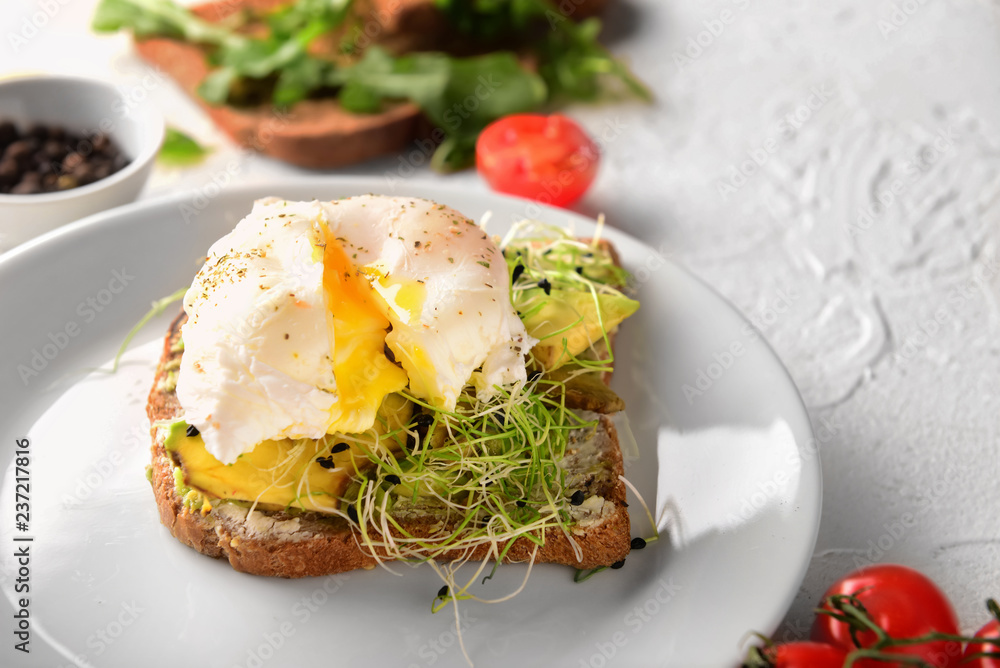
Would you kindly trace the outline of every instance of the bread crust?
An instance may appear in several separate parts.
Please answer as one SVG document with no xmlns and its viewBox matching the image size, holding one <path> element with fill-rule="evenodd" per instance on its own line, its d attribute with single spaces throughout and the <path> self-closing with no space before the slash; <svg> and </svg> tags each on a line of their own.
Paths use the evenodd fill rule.
<svg viewBox="0 0 1000 668">
<path fill-rule="evenodd" d="M 430 128 L 417 105 L 406 102 L 388 103 L 380 113 L 358 114 L 345 111 L 335 99 L 303 100 L 284 112 L 268 106 L 240 108 L 227 105 L 215 106 L 206 103 L 196 92 L 210 69 L 206 54 L 199 46 L 170 38 L 156 37 L 136 40 L 136 48 L 140 56 L 172 77 L 211 118 L 216 125 L 237 144 L 290 164 L 311 169 L 338 168 L 402 151 L 418 138 L 430 135 Z M 371 41 L 398 53 L 420 50 L 439 50 L 450 41 L 450 28 L 445 17 L 434 7 L 434 0 L 363 0 L 355 10 L 365 31 L 373 24 Z M 266 10 L 288 2 L 284 0 L 221 0 L 193 7 L 192 11 L 205 20 L 218 22 L 242 10 Z M 573 0 L 564 13 L 575 20 L 586 18 L 602 10 L 607 0 Z"/>
<path fill-rule="evenodd" d="M 152 427 L 152 485 L 161 521 L 179 541 L 208 556 L 227 559 L 234 569 L 251 574 L 291 578 L 324 575 L 374 567 L 377 563 L 375 555 L 358 543 L 351 528 L 345 520 L 307 512 L 291 514 L 283 512 L 257 511 L 248 519 L 245 508 L 229 502 L 219 503 L 206 513 L 187 507 L 177 491 L 174 478 L 174 463 L 165 449 L 159 429 Z M 607 416 L 600 416 L 601 458 L 611 470 L 610 482 L 598 484 L 591 491 L 604 497 L 612 510 L 597 524 L 584 530 L 575 529 L 573 538 L 583 552 L 578 561 L 572 543 L 560 529 L 548 530 L 544 544 L 534 556 L 534 561 L 565 564 L 584 569 L 607 566 L 625 558 L 630 548 L 630 526 L 625 497 L 625 487 L 620 478 L 623 473 L 623 461 L 614 426 Z M 183 311 L 172 323 L 164 342 L 163 352 L 146 406 L 151 423 L 176 418 L 182 412 L 174 391 L 165 389 L 163 383 L 182 353 L 176 346 L 185 317 Z M 523 538 L 515 541 L 506 554 L 505 562 L 528 562 L 536 548 L 534 544 Z M 443 554 L 439 560 L 449 560 L 467 556 L 475 561 L 489 557 L 489 546 L 483 545 L 466 555 L 455 552 Z M 428 536 L 433 530 L 429 522 L 409 522 L 405 527 L 413 535 Z M 387 554 L 379 553 L 379 558 L 388 559 Z"/>
</svg>

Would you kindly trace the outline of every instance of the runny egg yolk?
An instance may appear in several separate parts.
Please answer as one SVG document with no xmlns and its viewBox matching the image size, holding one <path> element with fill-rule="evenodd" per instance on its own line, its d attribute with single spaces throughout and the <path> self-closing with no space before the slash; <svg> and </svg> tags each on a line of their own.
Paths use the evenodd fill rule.
<svg viewBox="0 0 1000 668">
<path fill-rule="evenodd" d="M 329 432 L 356 433 L 368 429 L 373 423 L 376 413 L 386 395 L 403 389 L 407 384 L 407 373 L 385 356 L 385 341 L 390 325 L 380 298 L 348 258 L 342 245 L 332 234 L 327 234 L 324 256 L 323 280 L 328 312 L 327 321 L 333 346 L 334 372 L 337 384 L 338 401 L 333 405 Z"/>
<path fill-rule="evenodd" d="M 377 263 L 360 269 L 370 282 L 393 326 L 385 341 L 395 357 L 408 372 L 410 391 L 416 396 L 424 398 L 436 406 L 445 405 L 445 399 L 437 387 L 438 373 L 433 362 L 421 344 L 419 334 L 426 326 L 421 323 L 421 314 L 427 294 L 424 284 L 419 281 L 397 279 L 389 275 Z"/>
<path fill-rule="evenodd" d="M 365 275 L 373 288 L 381 299 L 380 304 L 384 305 L 386 315 L 401 324 L 410 325 L 419 320 L 426 296 L 426 291 L 422 283 L 410 280 L 399 280 L 388 275 L 383 267 L 377 263 L 360 268 L 361 272 Z"/>
</svg>

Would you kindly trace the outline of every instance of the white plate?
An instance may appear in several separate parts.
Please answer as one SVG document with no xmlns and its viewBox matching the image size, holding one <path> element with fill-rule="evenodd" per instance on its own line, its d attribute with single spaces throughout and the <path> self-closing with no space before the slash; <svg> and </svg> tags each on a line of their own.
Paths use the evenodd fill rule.
<svg viewBox="0 0 1000 668">
<path fill-rule="evenodd" d="M 143 407 L 166 315 L 141 333 L 118 375 L 85 373 L 106 362 L 150 302 L 188 284 L 209 244 L 231 228 L 259 195 L 326 199 L 382 190 L 378 179 L 304 179 L 263 187 L 226 189 L 209 200 L 187 196 L 130 205 L 46 235 L 0 259 L 0 339 L 2 346 L 0 463 L 6 471 L 0 493 L 1 665 L 195 666 L 463 666 L 450 611 L 432 615 L 429 604 L 441 584 L 429 569 L 401 567 L 402 578 L 381 570 L 293 581 L 245 576 L 180 544 L 160 525 L 142 466 L 149 460 Z M 641 310 L 622 328 L 614 387 L 625 398 L 640 457 L 629 462 L 628 476 L 670 526 L 670 537 L 632 554 L 623 568 L 575 585 L 569 567 L 537 566 L 525 592 L 504 605 L 463 604 L 463 640 L 477 666 L 716 666 L 736 663 L 747 630 L 773 631 L 796 593 L 813 549 L 820 513 L 821 480 L 808 420 L 796 390 L 777 358 L 740 315 L 700 281 L 629 236 L 606 228 L 629 270 L 638 275 Z M 476 218 L 491 209 L 490 231 L 498 233 L 532 207 L 511 198 L 408 184 L 405 193 L 444 202 Z M 14 651 L 17 564 L 12 556 L 19 545 L 30 545 L 30 656 Z M 15 531 L 13 452 L 16 438 L 30 437 L 31 512 L 29 532 Z M 524 566 L 505 566 L 482 590 L 485 596 L 501 595 L 519 584 Z M 592 222 L 564 210 L 542 209 L 539 218 L 591 234 Z M 650 528 L 638 503 L 632 503 L 633 535 L 649 535 Z"/>
</svg>

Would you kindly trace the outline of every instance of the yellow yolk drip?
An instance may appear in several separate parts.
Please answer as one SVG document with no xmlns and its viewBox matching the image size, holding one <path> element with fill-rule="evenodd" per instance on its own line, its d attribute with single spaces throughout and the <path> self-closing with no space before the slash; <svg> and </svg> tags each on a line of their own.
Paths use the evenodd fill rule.
<svg viewBox="0 0 1000 668">
<path fill-rule="evenodd" d="M 425 398 L 427 402 L 433 406 L 442 406 L 445 400 L 436 390 L 436 386 L 433 381 L 436 377 L 434 366 L 428 355 L 420 345 L 409 340 L 405 332 L 394 330 L 387 336 L 390 347 L 394 351 L 396 358 L 408 371 L 410 379 L 410 391 L 416 396 Z"/>
<path fill-rule="evenodd" d="M 391 362 L 384 354 L 386 333 L 391 324 L 380 308 L 379 298 L 349 260 L 340 242 L 328 234 L 324 256 L 324 287 L 327 299 L 328 321 L 334 344 L 334 370 L 337 386 L 338 401 L 335 405 L 329 432 L 356 433 L 372 428 L 379 406 L 386 395 L 403 389 L 407 384 L 406 372 Z"/>
<path fill-rule="evenodd" d="M 385 339 L 397 360 L 408 373 L 410 391 L 428 400 L 431 405 L 444 405 L 444 398 L 436 391 L 438 374 L 428 354 L 420 344 L 421 338 L 413 335 L 425 326 L 419 321 L 428 292 L 421 281 L 399 280 L 385 274 L 383 266 L 374 265 L 364 267 L 360 270 L 368 280 L 385 315 L 400 326 L 393 328 Z"/>
</svg>

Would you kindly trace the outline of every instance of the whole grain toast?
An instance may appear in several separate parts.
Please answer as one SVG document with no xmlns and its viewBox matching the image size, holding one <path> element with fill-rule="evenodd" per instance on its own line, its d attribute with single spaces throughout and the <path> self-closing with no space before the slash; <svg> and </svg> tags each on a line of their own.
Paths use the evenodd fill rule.
<svg viewBox="0 0 1000 668">
<path fill-rule="evenodd" d="M 358 163 L 380 156 L 400 152 L 418 138 L 429 137 L 437 139 L 416 105 L 406 102 L 388 104 L 379 113 L 357 114 L 344 110 L 336 99 L 307 99 L 284 111 L 265 105 L 243 107 L 210 105 L 198 96 L 197 89 L 210 70 L 206 53 L 199 46 L 171 38 L 155 37 L 135 41 L 139 56 L 169 75 L 202 107 L 220 129 L 238 144 L 290 164 L 313 169 L 335 168 Z M 358 0 L 353 8 L 362 31 L 359 40 L 362 46 L 377 44 L 396 53 L 424 50 L 448 50 L 454 35 L 446 18 L 434 5 L 434 0 Z M 290 0 L 218 0 L 191 8 L 194 13 L 205 20 L 219 22 L 242 10 L 266 10 L 284 4 Z M 607 0 L 566 0 L 558 5 L 561 12 L 575 21 L 594 15 L 603 9 Z M 336 44 L 341 35 L 332 35 L 317 45 L 318 50 Z"/>
<path fill-rule="evenodd" d="M 376 555 L 358 542 L 347 520 L 317 513 L 251 510 L 235 502 L 214 502 L 207 514 L 186 505 L 177 490 L 174 474 L 175 463 L 166 450 L 160 429 L 153 428 L 151 480 L 162 523 L 183 543 L 208 556 L 227 559 L 236 570 L 253 574 L 284 577 L 317 576 L 376 566 Z M 580 473 L 566 465 L 571 491 L 582 490 L 586 497 L 603 497 L 599 512 L 572 528 L 573 538 L 583 553 L 578 560 L 572 544 L 559 528 L 547 531 L 544 544 L 536 553 L 533 561 L 564 564 L 584 569 L 608 566 L 625 558 L 630 549 L 630 526 L 623 481 L 623 462 L 615 428 L 607 415 L 600 415 L 597 429 L 576 431 L 566 455 L 584 458 L 582 446 L 586 439 L 588 467 L 581 460 Z M 163 352 L 146 408 L 151 422 L 177 418 L 182 411 L 173 388 L 166 380 L 183 353 L 178 343 L 186 316 L 182 313 L 172 323 L 164 343 Z M 411 515 L 400 521 L 411 535 L 426 536 L 432 533 L 438 520 L 433 516 Z M 505 562 L 529 561 L 536 545 L 522 537 L 506 552 Z M 442 560 L 466 557 L 477 560 L 488 557 L 489 545 L 482 545 L 470 554 L 445 553 Z M 601 463 L 600 473 L 594 474 L 592 464 L 595 456 Z M 374 526 L 368 530 L 377 534 Z"/>
</svg>

